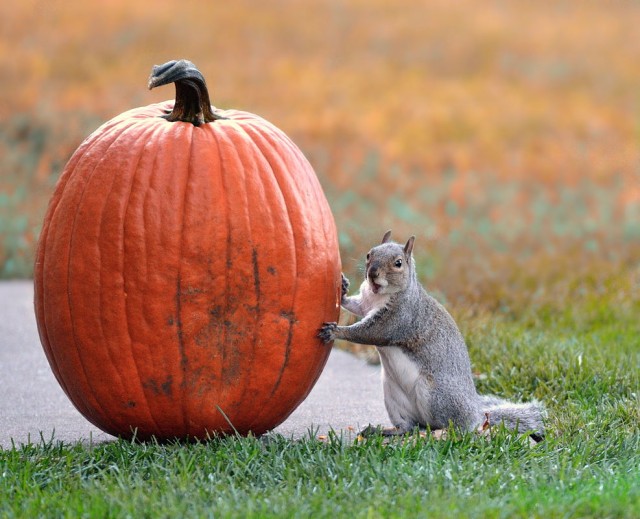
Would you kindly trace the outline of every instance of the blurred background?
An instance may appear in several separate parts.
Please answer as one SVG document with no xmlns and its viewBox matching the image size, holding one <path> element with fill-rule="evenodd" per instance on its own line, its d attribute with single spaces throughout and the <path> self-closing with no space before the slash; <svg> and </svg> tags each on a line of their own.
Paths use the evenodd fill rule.
<svg viewBox="0 0 640 519">
<path fill-rule="evenodd" d="M 415 233 L 420 277 L 430 291 L 458 311 L 516 313 L 531 307 L 552 312 L 569 301 L 606 295 L 616 304 L 638 306 L 640 280 L 640 2 L 559 1 L 555 2 L 447 0 L 238 0 L 230 2 L 103 0 L 23 1 L 0 3 L 0 278 L 30 278 L 35 247 L 44 211 L 60 172 L 79 143 L 100 124 L 125 110 L 174 97 L 172 87 L 148 91 L 145 85 L 152 66 L 176 58 L 190 58 L 206 76 L 215 106 L 253 111 L 278 125 L 300 146 L 316 170 L 334 212 L 339 234 L 344 271 L 357 279 L 365 252 L 390 228 L 399 242 Z"/>
</svg>

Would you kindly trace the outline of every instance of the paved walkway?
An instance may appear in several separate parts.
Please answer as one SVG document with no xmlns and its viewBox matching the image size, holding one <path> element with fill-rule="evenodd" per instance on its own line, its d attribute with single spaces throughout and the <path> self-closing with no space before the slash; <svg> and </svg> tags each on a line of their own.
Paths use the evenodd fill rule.
<svg viewBox="0 0 640 519">
<path fill-rule="evenodd" d="M 57 383 L 50 369 L 39 341 L 34 315 L 32 283 L 28 281 L 0 282 L 0 448 L 7 448 L 29 442 L 39 442 L 41 435 L 47 440 L 54 438 L 65 442 L 88 441 L 98 442 L 113 439 L 87 421 L 77 412 Z M 305 402 L 282 424 L 275 431 L 289 437 L 304 437 L 312 427 L 319 434 L 325 434 L 331 429 L 349 434 L 350 428 L 358 430 L 370 423 L 387 425 L 388 421 L 382 399 L 379 368 L 367 364 L 342 351 L 334 349 L 321 377 Z"/>
</svg>

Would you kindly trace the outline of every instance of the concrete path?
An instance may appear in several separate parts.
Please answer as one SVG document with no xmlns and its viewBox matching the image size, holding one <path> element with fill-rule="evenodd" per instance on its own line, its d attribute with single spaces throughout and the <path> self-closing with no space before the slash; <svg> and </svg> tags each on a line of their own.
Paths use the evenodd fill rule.
<svg viewBox="0 0 640 519">
<path fill-rule="evenodd" d="M 32 283 L 28 281 L 0 282 L 0 449 L 31 442 L 39 442 L 41 437 L 68 442 L 97 442 L 114 439 L 88 422 L 77 412 L 55 380 L 40 344 L 34 316 Z M 312 428 L 318 434 L 326 434 L 330 429 L 350 435 L 352 429 L 357 431 L 370 423 L 387 425 L 388 420 L 383 404 L 379 368 L 367 364 L 342 351 L 334 349 L 323 373 L 309 396 L 276 431 L 288 437 L 306 436 Z"/>
</svg>

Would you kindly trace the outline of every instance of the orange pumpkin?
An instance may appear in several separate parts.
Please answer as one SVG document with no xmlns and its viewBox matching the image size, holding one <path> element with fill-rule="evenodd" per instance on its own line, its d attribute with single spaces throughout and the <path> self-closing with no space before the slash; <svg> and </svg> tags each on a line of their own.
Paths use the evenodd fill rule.
<svg viewBox="0 0 640 519">
<path fill-rule="evenodd" d="M 55 376 L 77 409 L 96 426 L 111 434 L 142 439 L 203 438 L 216 433 L 262 433 L 280 424 L 304 399 L 316 381 L 330 352 L 315 335 L 323 322 L 336 320 L 339 312 L 340 264 L 335 223 L 312 167 L 292 141 L 272 124 L 249 112 L 211 109 L 204 79 L 191 63 L 184 60 L 154 67 L 149 87 L 176 82 L 176 100 L 131 110 L 104 124 L 83 142 L 62 173 L 48 208 L 39 241 L 35 269 L 35 309 L 41 342 Z"/>
</svg>

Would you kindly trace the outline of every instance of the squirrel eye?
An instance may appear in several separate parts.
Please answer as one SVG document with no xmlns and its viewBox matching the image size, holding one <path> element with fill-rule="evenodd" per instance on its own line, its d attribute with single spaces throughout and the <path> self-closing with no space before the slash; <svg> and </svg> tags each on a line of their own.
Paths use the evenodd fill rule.
<svg viewBox="0 0 640 519">
<path fill-rule="evenodd" d="M 402 266 L 402 261 L 401 259 L 397 259 L 395 262 L 395 267 L 399 267 L 398 268 Z"/>
<path fill-rule="evenodd" d="M 370 253 L 367 253 L 366 258 L 367 262 L 370 258 Z"/>
</svg>

